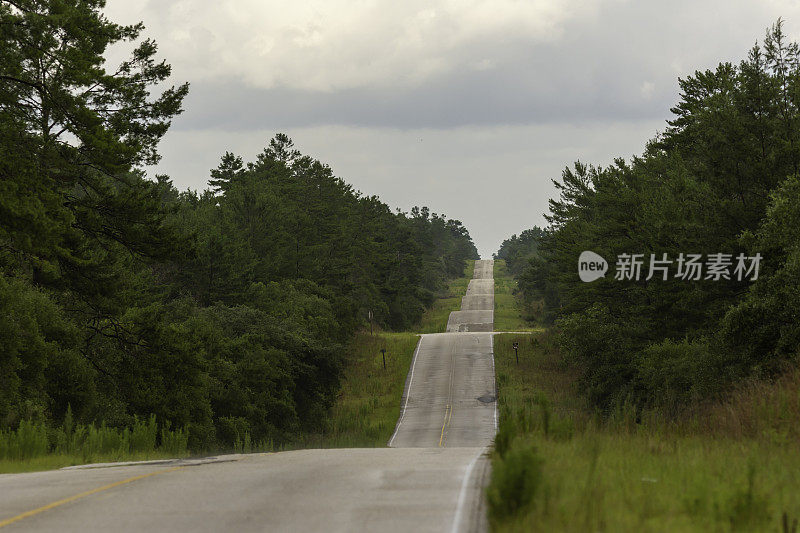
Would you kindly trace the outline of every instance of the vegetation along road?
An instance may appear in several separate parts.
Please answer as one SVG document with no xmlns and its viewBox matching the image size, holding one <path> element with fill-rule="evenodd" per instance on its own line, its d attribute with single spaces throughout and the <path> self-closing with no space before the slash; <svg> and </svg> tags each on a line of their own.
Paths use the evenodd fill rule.
<svg viewBox="0 0 800 533">
<path fill-rule="evenodd" d="M 0 531 L 797 531 L 800 523 L 800 47 L 779 18 L 739 60 L 692 72 L 708 55 L 678 61 L 684 74 L 662 130 L 631 159 L 615 158 L 607 150 L 620 127 L 617 103 L 635 105 L 637 117 L 662 116 L 670 72 L 661 77 L 632 63 L 633 79 L 620 64 L 606 72 L 620 87 L 653 93 L 646 103 L 615 90 L 607 106 L 596 106 L 598 83 L 586 84 L 591 106 L 614 125 L 549 187 L 543 170 L 576 140 L 540 122 L 529 103 L 559 113 L 568 108 L 594 123 L 596 114 L 570 99 L 581 91 L 558 91 L 558 76 L 537 76 L 543 91 L 559 100 L 489 98 L 479 116 L 499 112 L 497 124 L 533 127 L 557 144 L 535 142 L 474 118 L 474 80 L 529 90 L 501 73 L 536 72 L 513 63 L 531 51 L 467 78 L 446 68 L 459 89 L 426 99 L 424 84 L 393 90 L 388 100 L 381 82 L 373 100 L 357 86 L 326 81 L 321 66 L 362 76 L 303 45 L 313 63 L 281 59 L 304 80 L 292 93 L 289 86 L 255 93 L 252 65 L 218 86 L 204 65 L 224 65 L 247 48 L 204 59 L 191 98 L 135 12 L 155 19 L 164 1 L 123 15 L 103 0 L 0 0 Z M 483 260 L 462 221 L 417 205 L 406 212 L 381 201 L 391 182 L 402 205 L 437 192 L 468 218 L 502 227 L 503 211 L 519 213 L 529 228 L 503 241 L 493 260 Z M 283 133 L 266 140 L 259 153 L 245 137 L 279 121 L 381 190 L 361 192 Z M 192 161 L 158 148 L 179 115 L 187 113 L 177 139 L 191 139 Z M 546 43 L 568 81 L 580 67 Z M 457 110 L 451 136 L 428 121 Z M 482 17 L 449 15 L 438 18 L 468 37 L 459 25 Z M 512 26 L 525 22 L 514 15 L 522 2 L 497 7 Z M 409 19 L 396 9 L 369 9 L 398 25 Z M 368 116 L 386 116 L 380 135 L 367 134 Z M 390 43 L 390 25 L 359 24 Z M 702 17 L 680 16 L 705 31 L 739 24 L 702 24 Z M 215 120 L 223 135 L 188 135 Z M 277 39 L 272 55 L 289 54 L 293 39 Z M 391 81 L 383 61 L 357 54 Z M 188 73 L 185 54 L 177 53 L 176 72 Z M 685 43 L 639 31 L 646 41 Z M 511 122 L 507 102 L 525 102 Z M 640 29 L 626 5 L 622 23 Z M 322 24 L 322 36 L 349 26 Z M 507 155 L 526 154 L 518 171 Z M 510 201 L 530 202 L 531 212 L 521 212 Z M 613 162 L 610 165 L 583 163 L 585 156 Z M 542 219 L 533 207 L 550 198 Z"/>
<path fill-rule="evenodd" d="M 47 472 L 1 475 L 0 492 L 11 496 L 0 503 L 0 527 L 30 531 L 139 531 L 143 530 L 244 531 L 469 531 L 485 529 L 481 494 L 488 468 L 486 453 L 497 429 L 492 332 L 493 296 L 493 261 L 477 261 L 460 310 L 452 313 L 445 333 L 421 335 L 405 386 L 400 417 L 387 449 L 302 450 L 261 454 L 233 455 L 197 460 L 175 460 L 125 466 L 79 467 Z"/>
</svg>

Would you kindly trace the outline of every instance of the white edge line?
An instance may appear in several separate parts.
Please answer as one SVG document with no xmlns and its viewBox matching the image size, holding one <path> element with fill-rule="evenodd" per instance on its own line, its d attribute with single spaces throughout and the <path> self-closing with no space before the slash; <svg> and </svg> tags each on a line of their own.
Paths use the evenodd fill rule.
<svg viewBox="0 0 800 533">
<path fill-rule="evenodd" d="M 492 379 L 494 387 L 495 396 L 494 407 L 494 424 L 495 436 L 497 433 L 499 428 L 498 423 L 498 408 L 497 406 L 499 401 L 496 377 L 494 350 L 494 337 L 495 333 L 494 330 L 490 336 L 490 344 L 492 367 Z M 492 329 L 494 329 L 494 307 L 495 303 L 494 296 L 494 292 L 493 290 L 492 300 L 493 298 L 492 321 Z M 493 274 L 492 270 L 492 279 L 494 282 Z M 492 268 L 494 263 L 492 259 Z"/>
<path fill-rule="evenodd" d="M 495 436 L 498 431 L 498 409 L 497 405 L 499 400 L 497 396 L 497 391 L 496 376 L 494 356 L 494 349 L 493 344 L 494 335 L 490 335 L 491 362 L 492 360 L 492 375 L 494 387 L 495 396 L 494 407 L 494 424 Z"/>
<path fill-rule="evenodd" d="M 473 470 L 478 460 L 485 452 L 489 448 L 482 448 L 479 452 L 471 461 L 466 468 L 459 492 L 456 510 L 451 530 L 451 533 L 457 533 L 460 529 L 463 518 L 464 509 L 466 504 L 466 496 Z M 493 381 L 495 381 L 494 347 L 493 346 L 494 334 L 490 334 L 490 343 L 492 367 L 492 373 Z M 497 431 L 497 400 L 495 400 L 494 411 L 494 418 L 495 434 Z M 494 315 L 494 311 L 492 311 L 492 316 Z M 496 382 L 495 384 L 495 393 L 496 391 Z"/>
<path fill-rule="evenodd" d="M 482 448 L 466 467 L 464 477 L 462 481 L 459 493 L 456 510 L 452 524 L 451 533 L 456 533 L 460 530 L 463 517 L 466 500 L 467 491 L 469 486 L 469 482 L 472 476 L 472 472 L 478 460 L 484 453 L 486 449 Z"/>
<path fill-rule="evenodd" d="M 407 388 L 405 392 L 405 401 L 402 407 L 400 416 L 396 425 L 396 428 L 386 447 L 391 447 L 403 421 L 406 410 L 411 392 L 411 388 L 413 381 L 415 366 L 420 347 L 424 339 L 424 335 L 421 334 L 413 357 L 410 375 Z"/>
</svg>

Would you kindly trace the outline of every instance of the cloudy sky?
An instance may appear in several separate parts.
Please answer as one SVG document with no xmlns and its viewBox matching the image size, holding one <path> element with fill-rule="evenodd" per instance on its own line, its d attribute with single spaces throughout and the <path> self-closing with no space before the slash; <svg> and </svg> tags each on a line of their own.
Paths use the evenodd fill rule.
<svg viewBox="0 0 800 533">
<path fill-rule="evenodd" d="M 787 34 L 796 39 L 800 36 L 800 3 L 796 0 L 657 0 L 434 0 L 422 1 L 346 0 L 296 1 L 250 0 L 108 0 L 107 15 L 117 23 L 145 22 L 146 34 L 158 42 L 161 55 L 173 66 L 174 81 L 192 83 L 185 109 L 161 144 L 162 162 L 149 173 L 168 173 L 179 188 L 204 189 L 209 172 L 227 149 L 251 161 L 277 131 L 289 133 L 300 150 L 329 164 L 335 173 L 366 194 L 376 194 L 393 207 L 429 206 L 431 210 L 461 220 L 469 229 L 483 257 L 490 257 L 503 239 L 526 228 L 544 223 L 543 214 L 554 191 L 550 180 L 575 160 L 605 165 L 617 157 L 629 158 L 642 152 L 645 142 L 663 127 L 677 96 L 677 78 L 725 61 L 738 62 L 779 16 L 785 18 Z"/>
</svg>

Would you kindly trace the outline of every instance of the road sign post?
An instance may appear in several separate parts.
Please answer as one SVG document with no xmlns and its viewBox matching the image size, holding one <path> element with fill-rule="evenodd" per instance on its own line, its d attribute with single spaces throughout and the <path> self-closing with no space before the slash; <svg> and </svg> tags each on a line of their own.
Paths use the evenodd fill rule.
<svg viewBox="0 0 800 533">
<path fill-rule="evenodd" d="M 381 351 L 383 360 L 383 368 L 386 369 L 386 360 L 385 356 L 386 350 L 387 349 L 383 348 L 379 351 Z"/>
<path fill-rule="evenodd" d="M 517 365 L 519 364 L 519 360 L 518 353 L 519 343 L 515 341 L 516 342 L 513 342 L 512 346 L 515 352 L 516 363 Z"/>
</svg>

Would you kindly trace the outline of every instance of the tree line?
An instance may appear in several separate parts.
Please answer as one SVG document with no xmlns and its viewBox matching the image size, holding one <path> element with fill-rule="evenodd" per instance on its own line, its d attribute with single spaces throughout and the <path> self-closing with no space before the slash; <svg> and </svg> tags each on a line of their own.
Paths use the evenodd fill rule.
<svg viewBox="0 0 800 533">
<path fill-rule="evenodd" d="M 226 151 L 203 192 L 178 191 L 167 175 L 149 179 L 141 168 L 159 161 L 157 145 L 182 107 L 188 84 L 164 88 L 171 67 L 156 58 L 156 43 L 140 39 L 143 25 L 121 26 L 104 18 L 104 0 L 22 0 L 0 3 L 0 430 L 17 427 L 25 419 L 59 425 L 67 415 L 77 423 L 101 423 L 124 428 L 153 415 L 165 427 L 188 428 L 189 446 L 197 450 L 231 445 L 248 433 L 254 441 L 288 442 L 302 432 L 319 431 L 338 390 L 345 343 L 372 313 L 377 325 L 398 331 L 414 325 L 448 278 L 463 274 L 466 260 L 478 256 L 468 232 L 461 223 L 423 208 L 395 212 L 374 196 L 365 196 L 334 175 L 329 166 L 297 150 L 288 136 L 278 133 L 252 162 Z M 113 70 L 105 68 L 103 52 L 117 42 L 135 43 L 131 57 Z"/>
<path fill-rule="evenodd" d="M 563 355 L 580 369 L 587 398 L 605 410 L 626 403 L 641 407 L 656 406 L 672 409 L 719 394 L 732 384 L 749 377 L 770 378 L 796 362 L 800 347 L 800 210 L 800 47 L 787 39 L 780 19 L 738 64 L 726 63 L 679 80 L 680 98 L 665 131 L 649 141 L 643 155 L 602 168 L 578 162 L 554 182 L 560 196 L 550 202 L 547 228 L 534 228 L 504 241 L 497 255 L 519 279 L 519 290 L 527 304 L 541 304 L 540 319 L 558 327 Z M 578 260 L 583 251 L 592 251 L 609 261 L 609 273 L 588 284 L 578 278 Z M 635 254 L 641 254 L 641 277 L 615 275 L 617 261 Z M 685 276 L 690 255 L 703 255 L 700 276 Z M 724 261 L 726 275 L 714 275 L 708 258 Z M 665 260 L 668 272 L 650 273 L 650 262 Z M 736 271 L 739 257 L 749 260 L 747 277 Z M 752 263 L 759 257 L 757 280 Z"/>
</svg>

